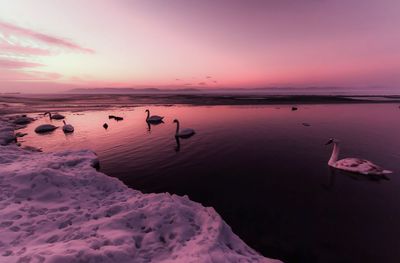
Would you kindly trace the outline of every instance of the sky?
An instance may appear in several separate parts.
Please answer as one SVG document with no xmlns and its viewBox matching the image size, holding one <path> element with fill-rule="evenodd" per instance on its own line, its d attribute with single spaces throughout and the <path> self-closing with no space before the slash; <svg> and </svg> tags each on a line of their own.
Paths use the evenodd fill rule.
<svg viewBox="0 0 400 263">
<path fill-rule="evenodd" d="M 220 88 L 303 87 L 358 87 L 400 89 L 400 1 L 394 0 L 184 0 L 6 0 L 0 0 L 0 92 L 56 92 L 78 87 L 90 88 L 102 87 Z"/>
</svg>

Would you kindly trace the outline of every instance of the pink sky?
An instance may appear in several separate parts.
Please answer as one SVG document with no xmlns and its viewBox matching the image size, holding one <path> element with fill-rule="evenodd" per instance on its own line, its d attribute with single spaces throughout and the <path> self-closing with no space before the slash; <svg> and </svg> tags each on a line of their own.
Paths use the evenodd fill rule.
<svg viewBox="0 0 400 263">
<path fill-rule="evenodd" d="M 234 0 L 136 0 L 86 0 L 55 1 L 51 0 L 13 0 L 0 2 L 0 92 L 22 91 L 27 92 L 39 92 L 60 91 L 75 87 L 162 87 L 173 88 L 202 87 L 206 88 L 290 86 L 297 87 L 318 86 L 367 87 L 399 89 L 400 81 L 400 2 L 395 0 L 350 0 L 346 1 L 326 0 L 273 0 L 244 1 Z"/>
</svg>

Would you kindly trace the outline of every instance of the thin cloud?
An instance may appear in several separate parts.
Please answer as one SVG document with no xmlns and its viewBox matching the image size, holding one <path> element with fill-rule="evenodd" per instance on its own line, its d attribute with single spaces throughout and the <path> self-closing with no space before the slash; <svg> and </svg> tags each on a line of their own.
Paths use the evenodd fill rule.
<svg viewBox="0 0 400 263">
<path fill-rule="evenodd" d="M 0 21 L 0 32 L 6 35 L 13 34 L 19 36 L 24 37 L 44 43 L 50 46 L 71 50 L 87 53 L 94 53 L 94 50 L 87 48 L 81 46 L 68 40 L 34 31 L 29 29 L 24 28 L 4 22 Z"/>
<path fill-rule="evenodd" d="M 0 80 L 1 81 L 36 81 L 34 82 L 41 81 L 52 81 L 60 79 L 62 75 L 57 73 L 47 72 L 31 71 L 27 72 L 19 70 L 9 69 L 1 69 Z M 0 85 L 1 87 L 1 83 L 0 81 Z"/>
<path fill-rule="evenodd" d="M 0 58 L 0 68 L 3 69 L 21 69 L 25 68 L 38 67 L 43 66 L 42 64 L 31 62 L 15 60 L 3 59 Z"/>
<path fill-rule="evenodd" d="M 6 22 L 0 21 L 0 69 L 1 73 L 0 80 L 5 81 L 56 81 L 62 79 L 64 75 L 54 72 L 37 71 L 37 67 L 46 66 L 35 61 L 40 61 L 40 57 L 47 56 L 54 56 L 64 52 L 87 53 L 91 54 L 95 53 L 92 49 L 86 48 L 66 39 L 41 33 L 30 29 L 20 27 Z"/>
<path fill-rule="evenodd" d="M 51 55 L 51 54 L 50 50 L 43 49 L 39 48 L 30 47 L 18 45 L 16 44 L 3 43 L 1 44 L 0 45 L 0 53 L 3 54 L 15 54 L 25 56 L 25 55 L 32 56 L 30 55 L 39 56 L 46 56 Z"/>
</svg>

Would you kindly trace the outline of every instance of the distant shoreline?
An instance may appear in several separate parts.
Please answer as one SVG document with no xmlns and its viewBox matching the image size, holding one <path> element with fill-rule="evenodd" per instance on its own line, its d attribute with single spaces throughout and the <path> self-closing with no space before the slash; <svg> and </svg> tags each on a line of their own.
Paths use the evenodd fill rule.
<svg viewBox="0 0 400 263">
<path fill-rule="evenodd" d="M 41 112 L 50 109 L 60 111 L 72 111 L 95 110 L 118 107 L 133 107 L 149 105 L 166 105 L 170 106 L 175 105 L 209 106 L 228 105 L 287 105 L 316 104 L 366 103 L 400 103 L 400 95 L 383 96 L 365 95 L 274 95 L 252 94 L 24 94 L 4 95 L 0 94 L 0 114 L 25 113 Z"/>
</svg>

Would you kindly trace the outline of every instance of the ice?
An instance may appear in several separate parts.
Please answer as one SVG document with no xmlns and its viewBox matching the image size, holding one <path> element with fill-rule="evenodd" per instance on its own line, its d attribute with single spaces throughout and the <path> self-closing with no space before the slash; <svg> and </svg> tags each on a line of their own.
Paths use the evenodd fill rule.
<svg viewBox="0 0 400 263">
<path fill-rule="evenodd" d="M 192 201 L 186 196 L 182 197 L 166 193 L 160 194 L 145 194 L 129 188 L 117 179 L 99 172 L 92 167 L 99 165 L 96 154 L 87 150 L 48 153 L 36 152 L 22 149 L 12 142 L 15 138 L 13 129 L 16 127 L 8 120 L 0 120 L 0 207 L 0 262 L 171 262 L 279 262 L 262 256 L 246 245 L 219 216 L 214 209 Z"/>
</svg>

